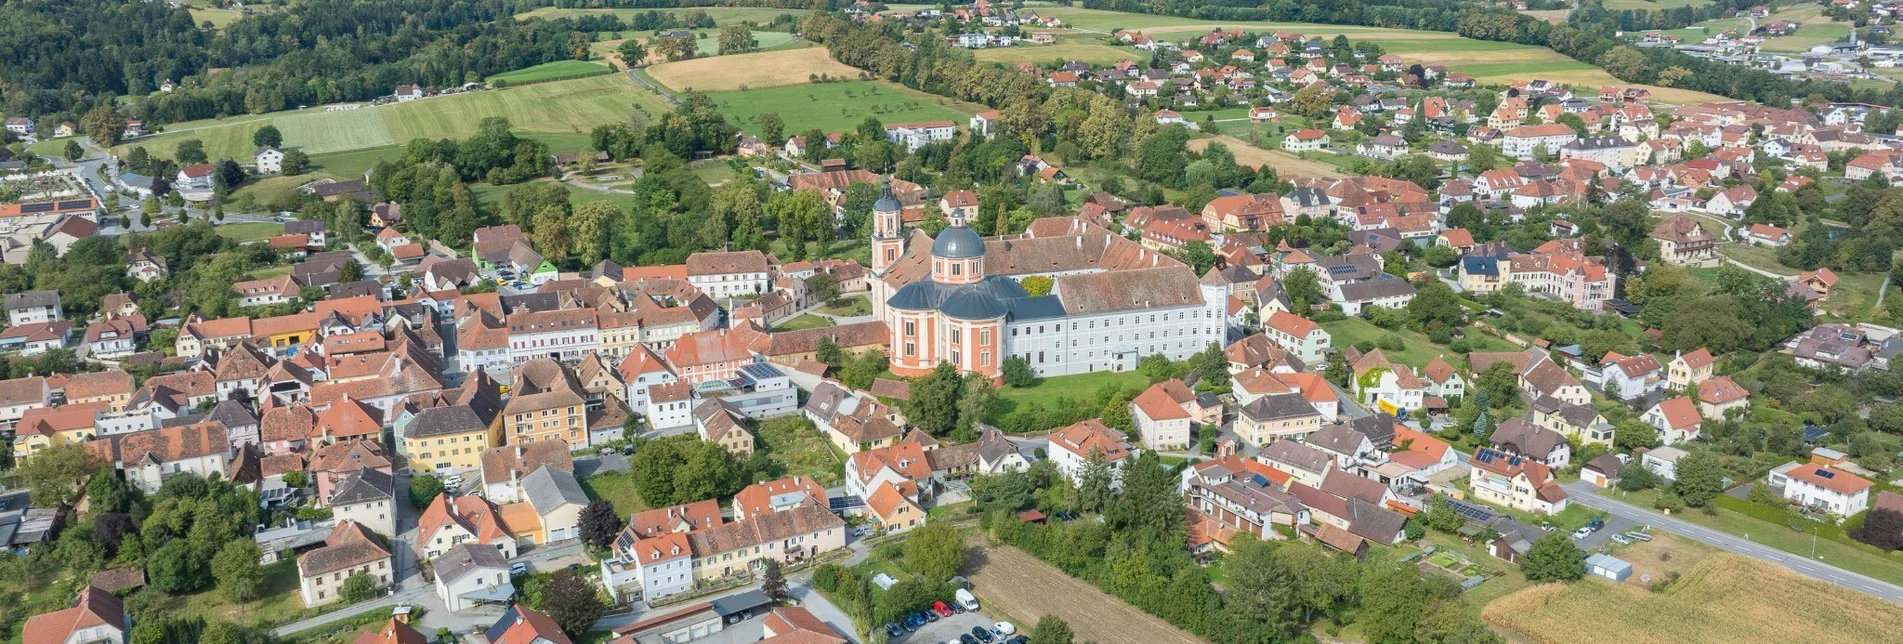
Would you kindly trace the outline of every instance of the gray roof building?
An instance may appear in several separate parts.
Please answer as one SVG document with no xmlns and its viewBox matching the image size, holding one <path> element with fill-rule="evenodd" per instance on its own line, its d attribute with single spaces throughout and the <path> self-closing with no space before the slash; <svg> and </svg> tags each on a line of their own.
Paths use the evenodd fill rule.
<svg viewBox="0 0 1903 644">
<path fill-rule="evenodd" d="M 532 473 L 523 480 L 522 487 L 529 503 L 541 514 L 547 514 L 567 503 L 582 505 L 588 504 L 589 500 L 573 473 L 544 466 Z"/>
</svg>

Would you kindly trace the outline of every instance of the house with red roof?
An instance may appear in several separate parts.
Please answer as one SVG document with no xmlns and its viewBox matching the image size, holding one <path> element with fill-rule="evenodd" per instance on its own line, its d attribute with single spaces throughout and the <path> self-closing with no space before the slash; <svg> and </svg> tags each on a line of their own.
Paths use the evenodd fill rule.
<svg viewBox="0 0 1903 644">
<path fill-rule="evenodd" d="M 1206 412 L 1197 395 L 1181 380 L 1171 379 L 1156 383 L 1134 398 L 1129 404 L 1138 431 L 1144 444 L 1153 449 L 1165 450 L 1186 448 L 1194 438 L 1193 428 L 1199 423 L 1210 422 L 1210 414 Z M 1214 417 L 1220 422 L 1221 405 L 1212 398 Z"/>
<path fill-rule="evenodd" d="M 69 608 L 32 616 L 26 620 L 20 641 L 24 644 L 65 644 L 110 642 L 117 643 L 125 642 L 131 629 L 131 621 L 119 598 L 97 587 L 89 585 L 81 590 L 76 604 Z"/>
<path fill-rule="evenodd" d="M 1714 356 L 1707 350 L 1700 348 L 1694 351 L 1678 353 L 1669 363 L 1667 376 L 1668 388 L 1675 390 L 1683 390 L 1691 388 L 1713 375 Z"/>
<path fill-rule="evenodd" d="M 1233 453 L 1223 457 L 1194 465 L 1185 476 L 1183 491 L 1188 518 L 1189 544 L 1194 555 L 1214 551 L 1227 552 L 1229 544 L 1236 535 L 1247 533 L 1259 539 L 1286 539 L 1276 528 L 1291 531 L 1310 523 L 1309 511 L 1294 495 L 1286 491 L 1292 475 L 1260 462 Z"/>
<path fill-rule="evenodd" d="M 1475 499 L 1509 508 L 1540 514 L 1555 514 L 1565 509 L 1569 503 L 1568 496 L 1555 479 L 1551 468 L 1533 459 L 1488 448 L 1476 448 L 1471 460 L 1470 483 Z"/>
<path fill-rule="evenodd" d="M 1666 445 L 1670 445 L 1689 440 L 1699 435 L 1702 421 L 1693 398 L 1682 396 L 1660 401 L 1641 416 L 1641 420 L 1658 430 L 1660 441 Z"/>
<path fill-rule="evenodd" d="M 1700 412 L 1703 417 L 1723 418 L 1729 409 L 1749 407 L 1749 394 L 1745 389 L 1727 376 L 1718 376 L 1704 380 L 1697 385 L 1697 391 Z"/>
<path fill-rule="evenodd" d="M 1848 472 L 1815 463 L 1802 463 L 1792 462 L 1774 469 L 1768 474 L 1766 480 L 1773 490 L 1781 492 L 1782 497 L 1807 509 L 1824 512 L 1841 517 L 1847 517 L 1867 509 L 1869 505 L 1869 491 L 1874 486 L 1871 482 Z"/>
<path fill-rule="evenodd" d="M 1048 457 L 1062 473 L 1074 482 L 1079 481 L 1088 464 L 1094 459 L 1099 459 L 1110 468 L 1115 486 L 1120 487 L 1123 462 L 1137 453 L 1135 448 L 1125 442 L 1121 434 L 1112 430 L 1095 418 L 1079 422 L 1052 433 L 1049 438 Z"/>
</svg>

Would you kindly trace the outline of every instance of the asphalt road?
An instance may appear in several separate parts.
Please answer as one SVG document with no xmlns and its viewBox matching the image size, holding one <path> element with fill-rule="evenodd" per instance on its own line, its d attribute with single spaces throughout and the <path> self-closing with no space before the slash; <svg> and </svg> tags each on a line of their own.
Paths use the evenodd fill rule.
<svg viewBox="0 0 1903 644">
<path fill-rule="evenodd" d="M 1597 494 L 1597 488 L 1589 483 L 1575 481 L 1564 485 L 1572 501 L 1607 512 L 1616 517 L 1652 526 L 1730 552 L 1781 565 L 1808 577 L 1874 596 L 1903 605 L 1903 587 L 1878 580 L 1819 561 L 1780 550 L 1723 532 L 1708 528 Z"/>
</svg>

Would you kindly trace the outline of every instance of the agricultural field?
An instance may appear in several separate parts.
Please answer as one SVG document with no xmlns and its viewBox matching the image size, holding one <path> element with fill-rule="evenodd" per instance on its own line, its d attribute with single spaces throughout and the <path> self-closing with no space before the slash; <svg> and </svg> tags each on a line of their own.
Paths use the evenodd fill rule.
<svg viewBox="0 0 1903 644">
<path fill-rule="evenodd" d="M 780 15 L 789 14 L 798 17 L 804 12 L 790 9 L 739 7 L 710 7 L 639 9 L 593 9 L 541 7 L 534 10 L 516 14 L 517 19 L 522 20 L 539 18 L 550 19 L 591 15 L 613 14 L 619 16 L 624 22 L 629 21 L 634 14 L 655 11 L 665 14 L 685 14 L 697 11 L 704 12 L 719 25 L 737 22 L 750 22 L 761 24 L 770 22 Z"/>
<path fill-rule="evenodd" d="M 1781 567 L 1732 554 L 1712 554 L 1660 594 L 1634 584 L 1615 584 L 1596 577 L 1570 584 L 1546 584 L 1527 588 L 1490 603 L 1481 613 L 1488 621 L 1545 644 L 1611 641 L 1636 644 L 1706 641 L 1777 644 L 1793 641 L 1831 641 L 1860 642 L 1889 641 L 1903 629 L 1903 613 L 1883 600 L 1800 576 Z M 1793 598 L 1801 598 L 1802 610 L 1791 610 Z"/>
<path fill-rule="evenodd" d="M 1610 11 L 1643 10 L 1665 10 L 1688 6 L 1693 8 L 1711 4 L 1711 0 L 1606 0 L 1604 4 L 1605 8 Z"/>
<path fill-rule="evenodd" d="M 1332 345 L 1340 347 L 1349 346 L 1362 342 L 1377 342 L 1391 334 L 1400 336 L 1405 346 L 1403 351 L 1383 351 L 1390 360 L 1415 367 L 1422 367 L 1438 356 L 1451 363 L 1459 363 L 1460 356 L 1434 343 L 1421 333 L 1406 329 L 1388 331 L 1358 317 L 1348 317 L 1341 320 L 1321 324 L 1331 337 Z M 1516 351 L 1521 348 L 1477 329 L 1471 329 L 1466 338 L 1473 351 Z"/>
<path fill-rule="evenodd" d="M 1019 46 L 981 49 L 974 52 L 976 59 L 982 62 L 1016 63 L 1021 62 L 1044 63 L 1055 61 L 1082 61 L 1097 65 L 1110 65 L 1124 60 L 1147 61 L 1150 54 L 1129 48 L 1120 48 L 1103 42 L 1101 36 L 1076 36 L 1060 35 L 1054 45 L 1026 44 Z"/>
<path fill-rule="evenodd" d="M 1199 152 L 1207 148 L 1210 142 L 1219 141 L 1227 146 L 1240 164 L 1259 167 L 1266 164 L 1276 168 L 1283 176 L 1314 176 L 1334 178 L 1343 178 L 1347 176 L 1339 167 L 1317 160 L 1302 158 L 1296 154 L 1277 149 L 1267 149 L 1251 145 L 1247 142 L 1230 135 L 1220 135 L 1215 137 L 1194 139 L 1189 142 L 1190 149 Z M 1271 142 L 1265 139 L 1264 143 L 1279 147 L 1279 140 Z"/>
<path fill-rule="evenodd" d="M 283 234 L 284 230 L 283 224 L 263 222 L 247 222 L 221 225 L 215 227 L 218 235 L 237 243 L 244 243 L 261 240 Z"/>
<path fill-rule="evenodd" d="M 833 60 L 824 48 L 814 48 L 701 58 L 664 63 L 646 68 L 644 73 L 659 83 L 677 91 L 693 90 L 715 92 L 767 88 L 809 83 L 813 77 L 824 75 L 833 78 L 859 78 L 859 70 Z"/>
<path fill-rule="evenodd" d="M 1769 38 L 1762 44 L 1761 49 L 1770 52 L 1802 53 L 1814 46 L 1844 40 L 1850 30 L 1850 26 L 1842 23 L 1802 24 L 1796 32 L 1789 35 Z"/>
<path fill-rule="evenodd" d="M 766 89 L 714 92 L 710 94 L 722 112 L 739 128 L 751 134 L 760 134 L 758 116 L 766 112 L 777 112 L 786 124 L 785 130 L 789 135 L 817 128 L 826 132 L 843 131 L 857 126 L 870 116 L 887 124 L 951 119 L 961 125 L 983 107 L 923 93 L 882 81 L 850 81 L 843 82 L 791 85 Z"/>
<path fill-rule="evenodd" d="M 626 64 L 619 56 L 618 47 L 627 40 L 633 39 L 644 44 L 655 33 L 651 31 L 620 32 L 620 38 L 613 38 L 613 34 L 606 34 L 590 45 L 591 51 L 600 57 Z M 760 51 L 774 51 L 782 49 L 812 47 L 811 43 L 786 32 L 756 31 L 753 34 Z M 696 39 L 696 57 L 709 57 L 719 55 L 717 30 L 697 30 L 705 36 Z M 651 55 L 643 63 L 660 63 L 665 61 Z"/>
<path fill-rule="evenodd" d="M 203 140 L 208 157 L 230 157 L 247 163 L 253 155 L 252 134 L 265 125 L 275 125 L 283 135 L 284 147 L 301 149 L 321 164 L 325 155 L 403 145 L 413 138 L 460 138 L 474 132 L 481 119 L 491 116 L 507 117 L 518 133 L 551 142 L 541 135 L 567 135 L 577 142 L 597 125 L 626 121 L 631 105 L 639 105 L 650 113 L 673 109 L 670 103 L 619 73 L 586 78 L 451 95 L 404 103 L 335 111 L 319 108 L 182 123 L 170 126 L 164 133 L 122 144 L 113 150 L 121 155 L 134 146 L 144 146 L 155 155 L 169 158 L 179 141 L 194 138 Z"/>
<path fill-rule="evenodd" d="M 1106 644 L 1195 644 L 1202 640 L 1028 554 L 1010 546 L 998 546 L 975 551 L 967 565 L 973 592 L 991 615 L 1020 624 L 1032 624 L 1045 614 L 1055 614 L 1070 624 L 1078 641 Z"/>
<path fill-rule="evenodd" d="M 529 83 L 554 79 L 571 78 L 585 75 L 607 73 L 613 71 L 609 66 L 597 62 L 574 60 L 565 60 L 546 63 L 486 77 L 485 82 L 492 83 L 501 82 L 511 84 Z"/>
<path fill-rule="evenodd" d="M 1107 34 L 1119 29 L 1131 29 L 1158 36 L 1186 35 L 1218 28 L 1238 28 L 1255 31 L 1286 30 L 1331 37 L 1337 34 L 1347 35 L 1352 39 L 1369 39 L 1386 45 L 1391 41 L 1414 40 L 1435 40 L 1460 41 L 1465 39 L 1452 33 L 1372 27 L 1259 21 L 1215 21 L 1173 16 L 1131 13 L 1070 7 L 1037 7 L 1037 14 L 1058 17 L 1068 26 L 1081 31 Z"/>
</svg>

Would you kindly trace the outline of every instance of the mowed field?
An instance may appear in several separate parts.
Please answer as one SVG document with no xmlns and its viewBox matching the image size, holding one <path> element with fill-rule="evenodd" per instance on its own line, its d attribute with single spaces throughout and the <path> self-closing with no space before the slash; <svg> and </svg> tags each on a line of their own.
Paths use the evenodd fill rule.
<svg viewBox="0 0 1903 644">
<path fill-rule="evenodd" d="M 974 52 L 975 58 L 982 62 L 1014 63 L 1019 62 L 1045 63 L 1055 61 L 1082 61 L 1098 65 L 1109 65 L 1122 61 L 1148 61 L 1149 55 L 1131 48 L 1119 48 L 1105 43 L 1101 36 L 1093 35 L 1081 36 L 1059 35 L 1056 43 L 1049 45 L 1026 44 L 1019 46 L 981 49 Z"/>
<path fill-rule="evenodd" d="M 963 126 L 970 116 L 983 108 L 977 105 L 915 91 L 884 81 L 849 81 L 843 82 L 791 85 L 762 89 L 710 93 L 722 113 L 743 130 L 752 134 L 759 134 L 758 115 L 768 112 L 778 112 L 785 124 L 785 131 L 790 135 L 817 128 L 825 132 L 843 131 L 857 126 L 870 116 L 886 124 L 942 120 L 951 120 Z"/>
<path fill-rule="evenodd" d="M 414 138 L 461 138 L 473 132 L 483 117 L 500 116 L 509 119 L 514 130 L 524 134 L 584 135 L 598 125 L 626 121 L 633 105 L 640 104 L 651 112 L 672 109 L 662 98 L 619 73 L 594 77 L 451 95 L 404 103 L 337 111 L 314 109 L 177 124 L 164 133 L 118 146 L 118 153 L 140 144 L 156 155 L 170 157 L 179 141 L 194 138 L 204 141 L 207 154 L 213 158 L 229 157 L 248 162 L 253 152 L 251 135 L 266 124 L 275 125 L 283 135 L 284 147 L 300 149 L 314 156 L 401 145 Z"/>
<path fill-rule="evenodd" d="M 1229 135 L 1220 135 L 1215 137 L 1194 139 L 1187 144 L 1190 149 L 1201 153 L 1212 141 L 1220 141 L 1230 149 L 1238 163 L 1258 167 L 1266 164 L 1277 169 L 1282 176 L 1313 176 L 1335 178 L 1346 178 L 1346 174 L 1337 166 L 1316 160 L 1304 159 L 1296 154 L 1280 150 L 1271 150 L 1255 147 L 1245 141 Z"/>
<path fill-rule="evenodd" d="M 810 42 L 797 38 L 792 33 L 782 32 L 754 31 L 753 35 L 760 51 L 766 51 L 810 46 Z M 621 61 L 618 49 L 623 42 L 630 39 L 646 44 L 653 31 L 639 31 L 637 32 L 622 32 L 622 38 L 599 40 L 590 45 L 591 51 L 596 55 L 606 59 Z M 718 55 L 718 45 L 717 30 L 700 30 L 706 32 L 708 37 L 696 39 L 696 56 L 707 57 Z M 650 53 L 649 58 L 640 62 L 657 63 L 665 61 Z"/>
<path fill-rule="evenodd" d="M 975 552 L 969 566 L 976 569 L 967 576 L 983 606 L 998 619 L 1010 619 L 1027 626 L 1047 614 L 1055 614 L 1070 624 L 1078 641 L 1100 644 L 1199 644 L 1202 640 L 1040 560 L 1016 548 L 997 546 Z"/>
<path fill-rule="evenodd" d="M 687 14 L 697 11 L 705 12 L 717 25 L 738 22 L 768 23 L 781 14 L 790 14 L 798 18 L 804 11 L 789 9 L 738 7 L 711 7 L 639 9 L 593 9 L 543 7 L 515 15 L 518 20 L 540 18 L 549 19 L 611 14 L 619 16 L 624 22 L 629 20 L 637 13 L 657 11 L 663 14 Z"/>
<path fill-rule="evenodd" d="M 1063 20 L 1066 26 L 1085 31 L 1107 34 L 1118 29 L 1138 30 L 1151 35 L 1175 37 L 1179 35 L 1202 32 L 1218 28 L 1237 28 L 1256 32 L 1284 30 L 1315 36 L 1331 37 L 1338 34 L 1346 35 L 1352 39 L 1367 39 L 1382 43 L 1406 40 L 1438 40 L 1457 41 L 1468 40 L 1453 33 L 1376 27 L 1259 21 L 1215 21 L 1173 16 L 1125 13 L 1113 11 L 1067 7 L 1037 7 L 1038 15 L 1055 16 Z"/>
<path fill-rule="evenodd" d="M 810 83 L 813 76 L 824 74 L 833 78 L 857 78 L 861 71 L 833 60 L 824 48 L 810 48 L 693 59 L 666 63 L 648 67 L 645 72 L 655 80 L 677 91 L 691 90 L 714 92 L 764 88 Z"/>
<path fill-rule="evenodd" d="M 1487 620 L 1542 644 L 1617 642 L 1625 644 L 1674 644 L 1684 642 L 1725 642 L 1729 644 L 1787 644 L 1791 642 L 1895 642 L 1903 631 L 1903 610 L 1883 600 L 1804 577 L 1776 565 L 1726 553 L 1712 555 L 1688 571 L 1664 593 L 1653 593 L 1638 584 L 1617 584 L 1595 577 L 1571 584 L 1545 584 L 1524 589 L 1489 603 L 1482 613 Z"/>
<path fill-rule="evenodd" d="M 516 84 L 592 74 L 604 73 L 612 71 L 611 67 L 598 62 L 574 60 L 564 60 L 551 62 L 489 76 L 485 81 L 491 83 L 501 82 Z"/>
</svg>

